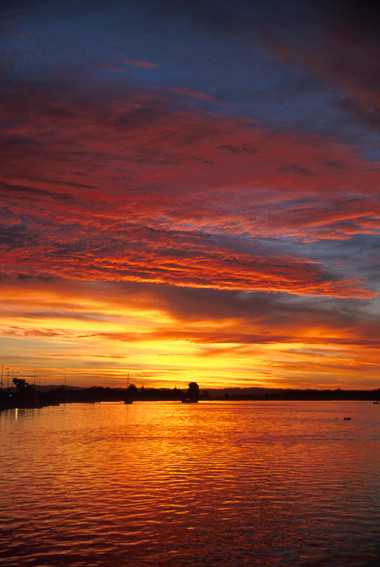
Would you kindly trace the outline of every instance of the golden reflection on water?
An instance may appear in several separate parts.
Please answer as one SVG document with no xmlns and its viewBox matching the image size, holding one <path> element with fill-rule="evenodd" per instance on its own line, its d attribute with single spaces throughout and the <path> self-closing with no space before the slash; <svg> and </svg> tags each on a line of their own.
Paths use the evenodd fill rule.
<svg viewBox="0 0 380 567">
<path fill-rule="evenodd" d="M 128 405 L 113 403 L 64 405 L 36 410 L 7 411 L 0 415 L 2 470 L 1 527 L 6 545 L 0 557 L 0 565 L 134 565 L 138 566 L 269 565 L 372 565 L 379 559 L 378 528 L 380 517 L 379 494 L 379 409 L 365 402 L 323 403 L 290 402 L 204 403 L 189 405 L 156 402 Z M 352 421 L 343 421 L 350 414 Z"/>
</svg>

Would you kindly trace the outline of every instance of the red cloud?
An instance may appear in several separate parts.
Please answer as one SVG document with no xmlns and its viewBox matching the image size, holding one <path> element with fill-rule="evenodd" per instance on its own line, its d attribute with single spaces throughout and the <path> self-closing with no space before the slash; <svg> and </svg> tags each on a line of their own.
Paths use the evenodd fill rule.
<svg viewBox="0 0 380 567">
<path fill-rule="evenodd" d="M 334 275 L 321 264 L 297 256 L 234 249 L 221 242 L 225 235 L 268 238 L 288 236 L 302 241 L 328 237 L 345 238 L 354 230 L 374 230 L 380 211 L 377 195 L 380 175 L 343 146 L 312 136 L 267 131 L 254 122 L 190 111 L 177 107 L 175 98 L 161 92 L 107 93 L 88 100 L 71 98 L 61 90 L 32 88 L 11 92 L 5 98 L 7 110 L 3 117 L 4 162 L 0 189 L 7 212 L 3 232 L 4 246 L 9 249 L 4 259 L 9 269 L 25 268 L 30 273 L 60 273 L 69 278 L 163 282 L 179 286 L 286 291 L 297 294 L 371 298 L 375 295 L 364 288 L 358 279 L 338 273 Z M 27 227 L 20 223 L 21 214 L 27 221 Z"/>
</svg>

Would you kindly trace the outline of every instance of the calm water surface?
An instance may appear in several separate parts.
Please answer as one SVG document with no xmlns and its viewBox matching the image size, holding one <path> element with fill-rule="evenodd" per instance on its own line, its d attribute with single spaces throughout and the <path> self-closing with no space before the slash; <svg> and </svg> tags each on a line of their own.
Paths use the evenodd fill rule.
<svg viewBox="0 0 380 567">
<path fill-rule="evenodd" d="M 378 566 L 380 558 L 380 406 L 367 402 L 206 402 L 195 405 L 153 402 L 128 405 L 116 403 L 72 404 L 36 409 L 5 411 L 0 414 L 0 538 L 0 565 L 5 566 L 174 566 L 342 566 Z"/>
</svg>

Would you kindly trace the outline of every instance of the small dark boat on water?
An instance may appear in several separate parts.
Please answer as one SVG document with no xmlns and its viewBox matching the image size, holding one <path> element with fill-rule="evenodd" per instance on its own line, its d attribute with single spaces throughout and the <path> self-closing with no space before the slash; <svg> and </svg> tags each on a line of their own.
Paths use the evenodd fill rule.
<svg viewBox="0 0 380 567">
<path fill-rule="evenodd" d="M 132 404 L 133 402 L 132 396 L 135 389 L 136 389 L 135 386 L 131 386 L 130 383 L 130 375 L 128 371 L 127 386 L 127 391 L 126 396 L 124 399 L 124 404 Z"/>
</svg>

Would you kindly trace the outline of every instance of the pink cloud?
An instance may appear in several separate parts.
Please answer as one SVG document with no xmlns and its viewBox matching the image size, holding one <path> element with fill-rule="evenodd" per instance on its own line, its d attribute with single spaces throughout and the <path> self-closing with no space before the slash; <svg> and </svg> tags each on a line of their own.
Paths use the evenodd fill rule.
<svg viewBox="0 0 380 567">
<path fill-rule="evenodd" d="M 154 63 L 145 61 L 132 59 L 133 60 L 127 59 L 129 60 L 124 60 L 124 63 L 131 66 L 139 68 L 156 70 L 157 68 L 158 70 L 158 65 Z"/>
<path fill-rule="evenodd" d="M 216 102 L 216 99 L 212 96 L 187 87 L 173 87 L 172 91 L 177 94 L 192 98 L 209 102 Z"/>
</svg>

